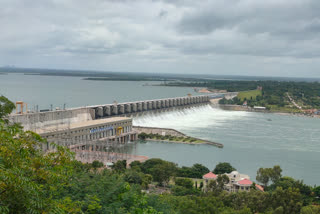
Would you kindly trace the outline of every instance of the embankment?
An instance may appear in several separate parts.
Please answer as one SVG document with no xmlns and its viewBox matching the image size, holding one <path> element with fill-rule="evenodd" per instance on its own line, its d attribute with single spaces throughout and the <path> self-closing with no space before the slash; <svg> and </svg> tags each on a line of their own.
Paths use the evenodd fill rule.
<svg viewBox="0 0 320 214">
<path fill-rule="evenodd" d="M 151 127 L 133 126 L 133 130 L 140 134 L 140 133 L 153 134 L 158 134 L 164 136 L 182 137 L 186 138 L 190 137 L 181 132 L 174 129 L 167 128 Z M 191 137 L 197 140 L 201 141 L 201 143 L 196 143 L 179 141 L 161 140 L 156 140 L 159 141 L 164 141 L 177 143 L 194 144 L 206 144 L 216 146 L 216 147 L 223 148 L 223 144 L 218 143 L 198 138 Z"/>
</svg>

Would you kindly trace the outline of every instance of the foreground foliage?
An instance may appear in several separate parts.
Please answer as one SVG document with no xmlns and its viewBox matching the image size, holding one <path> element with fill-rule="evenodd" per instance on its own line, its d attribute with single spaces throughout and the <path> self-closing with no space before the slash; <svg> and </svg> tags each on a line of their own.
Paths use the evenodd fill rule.
<svg viewBox="0 0 320 214">
<path fill-rule="evenodd" d="M 75 161 L 72 153 L 67 149 L 58 146 L 56 152 L 44 153 L 39 149 L 44 140 L 37 134 L 30 132 L 24 132 L 21 126 L 14 124 L 10 124 L 5 120 L 0 118 L 0 213 L 101 213 L 116 213 L 149 214 L 164 213 L 181 214 L 216 213 L 229 214 L 270 213 L 293 214 L 298 213 L 307 214 L 320 212 L 319 206 L 320 188 L 307 186 L 302 182 L 289 177 L 282 177 L 280 167 L 276 166 L 272 168 L 259 169 L 256 178 L 266 185 L 268 192 L 261 192 L 253 186 L 250 192 L 228 193 L 223 190 L 223 184 L 228 182 L 228 176 L 221 174 L 235 169 L 228 163 L 220 163 L 215 167 L 215 172 L 220 174 L 216 182 L 210 182 L 208 186 L 204 186 L 202 182 L 198 186 L 197 181 L 210 170 L 201 164 L 195 164 L 191 167 L 179 167 L 174 163 L 158 159 L 150 159 L 143 163 L 137 162 L 131 162 L 129 170 L 125 161 L 119 161 L 115 163 L 112 170 L 104 168 L 102 163 L 95 161 L 91 164 L 85 164 Z M 7 99 L 0 107 L 4 117 L 14 108 Z M 267 186 L 270 180 L 272 184 Z M 148 190 L 150 194 L 145 194 Z M 162 194 L 157 193 L 162 190 Z"/>
</svg>

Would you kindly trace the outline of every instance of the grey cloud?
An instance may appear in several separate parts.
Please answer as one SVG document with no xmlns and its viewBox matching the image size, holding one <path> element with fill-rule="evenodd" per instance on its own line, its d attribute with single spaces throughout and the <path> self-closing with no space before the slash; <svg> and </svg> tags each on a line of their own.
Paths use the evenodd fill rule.
<svg viewBox="0 0 320 214">
<path fill-rule="evenodd" d="M 240 66 L 244 70 L 248 70 L 248 74 L 255 69 L 277 73 L 280 68 L 285 69 L 289 62 L 297 66 L 290 67 L 294 76 L 301 73 L 298 69 L 306 67 L 311 70 L 310 74 L 314 75 L 319 64 L 320 52 L 320 2 L 316 0 L 271 0 L 267 1 L 245 0 L 231 0 L 227 1 L 219 0 L 204 1 L 162 0 L 121 1 L 111 0 L 66 0 L 62 1 L 54 0 L 42 1 L 0 0 L 0 27 L 2 31 L 0 35 L 0 65 L 14 64 L 21 66 L 60 68 L 64 66 L 71 68 L 97 69 L 102 70 L 106 68 L 114 70 L 142 71 L 165 72 L 194 72 L 194 67 L 198 67 L 200 73 L 211 73 L 214 67 L 224 73 L 235 74 Z M 268 58 L 276 58 L 278 68 L 272 64 L 276 61 Z M 254 68 L 246 66 L 254 61 Z M 233 64 L 224 65 L 225 60 Z"/>
</svg>

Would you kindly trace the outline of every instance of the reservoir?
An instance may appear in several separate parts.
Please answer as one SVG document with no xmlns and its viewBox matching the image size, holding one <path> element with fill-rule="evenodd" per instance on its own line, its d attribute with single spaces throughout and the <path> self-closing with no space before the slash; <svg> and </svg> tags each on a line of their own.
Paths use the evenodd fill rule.
<svg viewBox="0 0 320 214">
<path fill-rule="evenodd" d="M 319 129 L 320 125 L 320 120 L 313 118 L 262 113 L 235 111 L 229 111 L 213 108 L 210 105 L 176 112 L 148 115 L 133 119 L 134 125 L 174 128 L 193 137 L 197 137 L 224 144 L 224 148 L 220 149 L 209 145 L 196 145 L 180 144 L 157 142 L 143 142 L 137 143 L 132 151 L 137 154 L 160 158 L 175 162 L 181 165 L 191 166 L 195 163 L 200 163 L 206 165 L 211 171 L 218 162 L 228 162 L 242 173 L 247 174 L 254 180 L 256 175 L 256 171 L 261 167 L 272 167 L 279 164 L 283 170 L 283 175 L 291 176 L 301 180 L 310 185 L 319 184 L 320 168 L 320 133 Z"/>
<path fill-rule="evenodd" d="M 138 155 L 145 155 L 151 158 L 156 157 L 175 162 L 181 165 L 190 166 L 195 163 L 202 163 L 212 170 L 218 162 L 230 162 L 240 173 L 249 174 L 251 178 L 255 179 L 256 171 L 261 167 L 271 167 L 279 164 L 283 170 L 283 175 L 291 176 L 297 179 L 302 179 L 306 183 L 312 185 L 320 185 L 319 179 L 320 175 L 320 119 L 263 113 L 229 111 L 213 108 L 208 105 L 201 107 L 157 114 L 148 114 L 134 118 L 134 125 L 173 128 L 192 136 L 224 144 L 223 149 L 207 145 L 192 145 L 157 142 L 139 142 L 130 144 L 129 152 Z M 39 76 L 18 74 L 0 75 L 0 94 L 6 96 L 14 102 L 19 100 L 27 102 L 31 109 L 38 105 L 38 109 L 54 107 L 62 108 L 65 103 L 67 107 L 76 107 L 89 105 L 113 103 L 115 101 L 120 102 L 184 96 L 190 93 L 195 94 L 191 88 L 179 87 L 167 87 L 145 86 L 147 84 L 152 84 L 156 82 L 124 81 L 85 81 L 80 77 Z"/>
</svg>

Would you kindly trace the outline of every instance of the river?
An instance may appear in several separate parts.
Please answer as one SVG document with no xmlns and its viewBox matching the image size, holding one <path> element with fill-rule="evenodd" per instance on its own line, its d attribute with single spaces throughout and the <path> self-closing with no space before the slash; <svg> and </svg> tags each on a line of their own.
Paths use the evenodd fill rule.
<svg viewBox="0 0 320 214">
<path fill-rule="evenodd" d="M 305 183 L 312 185 L 320 185 L 319 179 L 320 175 L 320 120 L 313 118 L 263 113 L 228 111 L 213 108 L 209 106 L 159 114 L 148 114 L 134 119 L 134 125 L 163 127 L 174 128 L 189 135 L 206 139 L 224 144 L 224 148 L 220 149 L 209 145 L 192 145 L 157 142 L 142 142 L 131 144 L 129 151 L 134 154 L 162 158 L 183 165 L 190 166 L 195 163 L 202 163 L 212 170 L 218 162 L 230 162 L 239 172 L 250 175 L 253 180 L 259 167 L 271 167 L 278 164 L 283 168 L 283 175 L 291 176 L 297 179 L 303 179 Z M 4 95 L 13 101 L 21 100 L 27 102 L 32 109 L 36 104 L 40 108 L 50 108 L 50 103 L 61 108 L 65 102 L 68 107 L 111 103 L 115 101 L 121 102 L 128 101 L 184 96 L 189 93 L 194 93 L 192 88 L 143 86 L 152 83 L 144 82 L 116 81 L 85 81 L 78 77 L 40 76 L 35 76 L 18 74 L 0 75 L 0 94 Z"/>
</svg>

